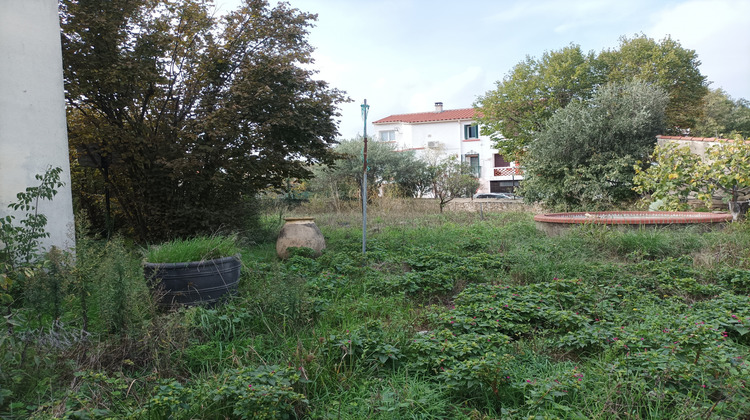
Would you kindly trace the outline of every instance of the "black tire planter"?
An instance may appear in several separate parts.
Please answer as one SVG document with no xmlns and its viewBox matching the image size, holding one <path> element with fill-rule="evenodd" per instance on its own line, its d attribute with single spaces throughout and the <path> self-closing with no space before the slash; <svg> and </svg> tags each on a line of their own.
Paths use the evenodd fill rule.
<svg viewBox="0 0 750 420">
<path fill-rule="evenodd" d="M 156 290 L 160 297 L 159 302 L 161 306 L 188 305 L 212 305 L 230 295 L 236 294 L 239 282 L 241 264 L 239 254 L 234 256 L 194 262 L 176 263 L 144 263 L 144 274 L 151 287 Z"/>
</svg>

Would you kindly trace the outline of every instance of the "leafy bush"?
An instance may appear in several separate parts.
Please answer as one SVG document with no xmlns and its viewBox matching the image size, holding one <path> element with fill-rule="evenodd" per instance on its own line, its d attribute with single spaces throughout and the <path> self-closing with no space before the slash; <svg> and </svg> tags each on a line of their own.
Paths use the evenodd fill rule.
<svg viewBox="0 0 750 420">
<path fill-rule="evenodd" d="M 52 200 L 57 191 L 63 184 L 60 180 L 62 168 L 49 168 L 43 175 L 36 174 L 35 178 L 41 183 L 37 186 L 25 188 L 26 190 L 17 194 L 18 201 L 11 203 L 8 207 L 15 211 L 26 211 L 25 218 L 16 224 L 14 215 L 10 214 L 4 217 L 0 217 L 0 265 L 0 304 L 10 304 L 24 290 L 23 285 L 25 279 L 33 277 L 40 268 L 36 261 L 41 258 L 40 251 L 40 240 L 49 236 L 45 229 L 47 222 L 47 216 L 37 211 L 40 200 Z"/>
<path fill-rule="evenodd" d="M 669 97 L 665 90 L 641 80 L 619 83 L 609 83 L 596 89 L 590 99 L 572 102 L 551 116 L 530 144 L 524 162 L 525 177 L 520 192 L 528 202 L 541 202 L 551 208 L 586 211 L 607 209 L 637 197 L 632 190 L 636 162 L 640 161 L 653 149 L 655 138 L 664 128 L 664 116 Z"/>
<path fill-rule="evenodd" d="M 165 381 L 156 388 L 153 395 L 138 413 L 138 417 L 183 419 L 200 418 L 276 419 L 294 417 L 296 410 L 302 410 L 307 401 L 303 395 L 294 391 L 293 387 L 300 381 L 300 372 L 293 367 L 282 367 L 271 365 L 251 368 L 230 369 L 215 377 L 199 380 L 184 385 L 176 381 Z"/>
<path fill-rule="evenodd" d="M 505 259 L 484 253 L 478 253 L 469 256 L 465 256 L 439 251 L 428 251 L 411 249 L 409 255 L 401 263 L 405 272 L 399 275 L 391 276 L 381 284 L 375 287 L 385 292 L 397 291 L 406 293 L 413 296 L 420 296 L 424 297 L 446 295 L 455 289 L 466 284 L 485 281 L 487 273 L 504 266 Z"/>
<path fill-rule="evenodd" d="M 381 367 L 387 364 L 395 366 L 402 357 L 402 352 L 397 343 L 392 337 L 388 337 L 380 326 L 375 323 L 369 323 L 351 331 L 347 330 L 341 335 L 332 334 L 324 339 L 325 346 L 321 352 L 331 358 L 340 365 L 352 365 L 356 363 L 363 363 L 370 366 Z"/>
<path fill-rule="evenodd" d="M 447 328 L 442 330 L 418 335 L 409 346 L 409 364 L 424 374 L 435 374 L 435 379 L 450 390 L 461 393 L 467 393 L 481 388 L 495 390 L 503 384 L 513 361 L 513 356 L 508 352 L 503 351 L 511 341 L 508 336 L 498 333 L 463 332 Z"/>
<path fill-rule="evenodd" d="M 497 284 L 485 285 L 472 285 L 457 296 L 452 307 L 448 311 L 436 313 L 433 318 L 434 322 L 465 332 L 500 332 L 517 337 L 542 330 L 567 331 L 578 327 L 587 321 L 587 316 L 580 314 L 590 310 L 586 305 L 594 300 L 580 280 L 568 281 L 555 279 L 555 281 L 523 286 L 505 286 Z"/>
<path fill-rule="evenodd" d="M 669 210 L 684 210 L 688 208 L 687 199 L 690 194 L 695 194 L 710 210 L 715 195 L 722 196 L 724 201 L 730 203 L 730 208 L 736 220 L 741 211 L 739 206 L 733 207 L 750 185 L 750 178 L 746 176 L 750 168 L 750 145 L 744 141 L 723 141 L 708 147 L 705 152 L 705 159 L 694 153 L 687 147 L 669 143 L 656 147 L 651 157 L 654 164 L 643 169 L 638 168 L 634 178 L 635 190 L 640 193 L 649 193 L 651 200 L 660 200 L 663 207 Z"/>
<path fill-rule="evenodd" d="M 373 378 L 369 380 L 356 383 L 350 392 L 342 394 L 340 399 L 334 401 L 329 405 L 315 406 L 310 414 L 310 418 L 375 419 L 389 420 L 394 419 L 443 419 L 457 417 L 458 412 L 451 402 L 449 393 L 442 387 L 436 387 L 434 383 L 423 377 L 407 371 L 400 371 L 386 378 Z"/>
<path fill-rule="evenodd" d="M 722 267 L 717 274 L 719 281 L 734 291 L 741 293 L 750 293 L 750 270 L 727 267 Z"/>
</svg>

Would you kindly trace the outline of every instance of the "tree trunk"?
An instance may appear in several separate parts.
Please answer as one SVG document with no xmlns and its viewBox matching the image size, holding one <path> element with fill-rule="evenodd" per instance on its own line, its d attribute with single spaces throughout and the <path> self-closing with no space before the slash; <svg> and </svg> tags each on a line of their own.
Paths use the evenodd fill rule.
<svg viewBox="0 0 750 420">
<path fill-rule="evenodd" d="M 731 215 L 732 213 L 733 223 L 739 220 L 741 216 L 743 216 L 747 213 L 749 201 L 729 201 L 729 208 Z"/>
</svg>

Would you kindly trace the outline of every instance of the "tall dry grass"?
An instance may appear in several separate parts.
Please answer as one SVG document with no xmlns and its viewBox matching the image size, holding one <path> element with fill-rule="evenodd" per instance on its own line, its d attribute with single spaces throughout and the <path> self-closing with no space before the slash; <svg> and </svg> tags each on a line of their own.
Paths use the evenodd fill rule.
<svg viewBox="0 0 750 420">
<path fill-rule="evenodd" d="M 481 207 L 479 201 L 467 199 L 457 199 L 450 203 L 441 214 L 438 200 L 426 198 L 406 198 L 378 197 L 367 205 L 368 230 L 389 226 L 418 227 L 448 222 L 462 224 L 472 223 L 483 220 L 493 220 L 497 215 L 509 213 L 523 213 L 536 214 L 542 210 L 538 207 L 526 205 L 520 202 L 506 203 L 485 202 Z M 296 208 L 287 208 L 282 217 L 310 216 L 316 218 L 316 224 L 322 227 L 327 226 L 336 228 L 361 225 L 362 221 L 362 203 L 355 200 L 345 201 L 322 198 L 314 198 Z"/>
</svg>

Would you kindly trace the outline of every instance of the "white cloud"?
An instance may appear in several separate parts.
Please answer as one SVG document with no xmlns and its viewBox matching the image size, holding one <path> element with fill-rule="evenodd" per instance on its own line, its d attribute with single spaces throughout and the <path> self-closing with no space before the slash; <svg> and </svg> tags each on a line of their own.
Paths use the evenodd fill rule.
<svg viewBox="0 0 750 420">
<path fill-rule="evenodd" d="M 475 66 L 471 66 L 458 73 L 443 79 L 434 80 L 429 86 L 413 94 L 409 100 L 410 108 L 416 112 L 430 111 L 434 102 L 442 101 L 447 109 L 453 109 L 470 107 L 477 91 L 476 87 L 477 83 L 483 81 L 485 77 L 485 72 L 481 67 Z"/>
<path fill-rule="evenodd" d="M 712 83 L 711 88 L 723 87 L 732 97 L 750 98 L 750 27 L 747 23 L 747 19 L 750 14 L 750 2 L 742 0 L 691 0 L 661 11 L 656 17 L 655 23 L 649 32 L 650 36 L 659 39 L 667 35 L 679 41 L 683 47 L 695 50 L 702 62 L 701 71 Z"/>
<path fill-rule="evenodd" d="M 337 83 L 346 79 L 346 75 L 350 73 L 353 69 L 353 64 L 350 62 L 343 62 L 333 57 L 315 51 L 313 55 L 315 62 L 308 67 L 318 71 L 314 79 L 324 80 L 335 86 Z"/>
<path fill-rule="evenodd" d="M 523 22 L 528 25 L 545 25 L 552 21 L 557 23 L 554 27 L 556 32 L 567 31 L 579 27 L 600 24 L 607 21 L 624 18 L 632 14 L 639 6 L 640 0 L 622 1 L 582 0 L 574 1 L 545 0 L 547 1 L 518 1 L 510 7 L 500 12 L 488 15 L 485 20 L 489 22 L 506 23 L 516 23 Z"/>
</svg>

